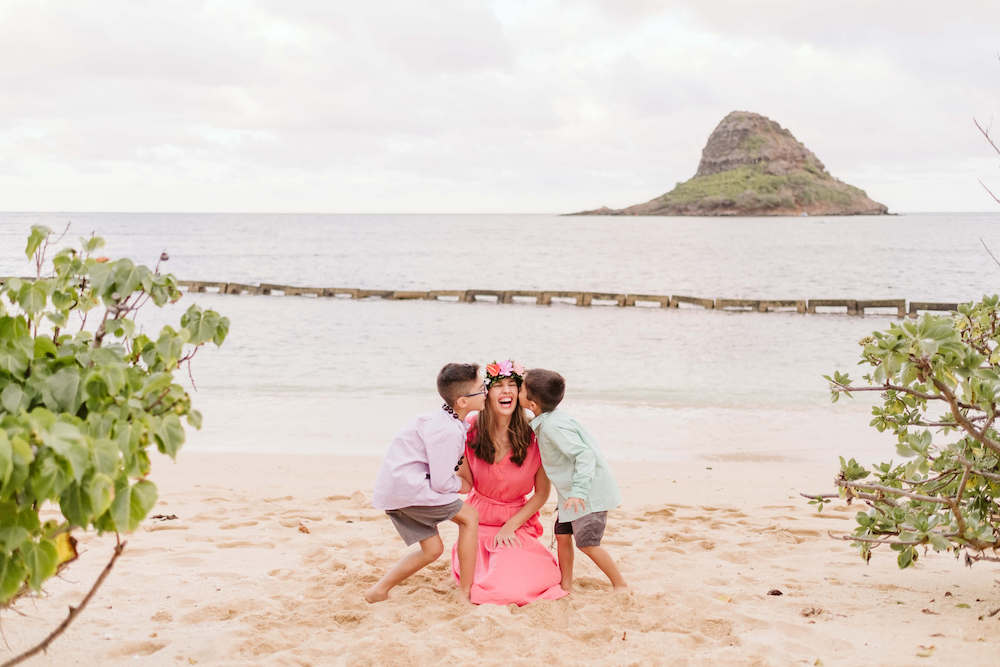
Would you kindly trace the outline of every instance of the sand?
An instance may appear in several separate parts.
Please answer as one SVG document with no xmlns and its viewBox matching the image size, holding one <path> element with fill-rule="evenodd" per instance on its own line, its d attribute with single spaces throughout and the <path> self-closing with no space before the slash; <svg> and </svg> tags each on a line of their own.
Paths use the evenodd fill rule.
<svg viewBox="0 0 1000 667">
<path fill-rule="evenodd" d="M 405 551 L 386 517 L 369 506 L 370 489 L 379 461 L 375 458 L 183 453 L 176 464 L 164 459 L 153 462 L 161 499 L 151 514 L 176 515 L 177 519 L 147 519 L 129 539 L 124 554 L 90 605 L 47 653 L 28 664 L 268 664 L 315 665 L 454 664 L 739 664 L 784 665 L 995 663 L 1000 614 L 1000 574 L 988 563 L 966 568 L 949 555 L 928 553 L 913 571 L 898 571 L 892 552 L 877 552 L 867 567 L 847 543 L 831 540 L 826 533 L 851 529 L 855 508 L 836 502 L 818 515 L 797 492 L 830 490 L 836 466 L 749 457 L 717 457 L 672 464 L 612 463 L 627 501 L 611 514 L 605 542 L 633 589 L 619 596 L 586 557 L 577 556 L 577 590 L 568 598 L 521 607 L 467 606 L 457 597 L 445 557 L 394 590 L 389 601 L 369 606 L 360 594 Z M 24 600 L 2 614 L 3 659 L 30 646 L 77 604 L 110 555 L 113 539 L 86 535 L 81 541 L 81 558 L 47 588 L 45 597 Z M 553 508 L 551 502 L 542 513 L 549 543 Z M 449 549 L 457 531 L 448 523 L 441 532 Z"/>
</svg>

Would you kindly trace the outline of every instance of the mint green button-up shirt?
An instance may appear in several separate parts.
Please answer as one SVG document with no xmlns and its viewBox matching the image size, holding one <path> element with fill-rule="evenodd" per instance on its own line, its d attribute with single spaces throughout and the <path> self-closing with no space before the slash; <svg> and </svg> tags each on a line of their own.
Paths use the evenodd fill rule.
<svg viewBox="0 0 1000 667">
<path fill-rule="evenodd" d="M 543 467 L 557 492 L 560 522 L 572 521 L 586 514 L 614 509 L 621 503 L 621 494 L 608 466 L 600 452 L 594 439 L 573 417 L 557 409 L 537 416 L 530 423 L 538 441 Z M 585 507 L 584 512 L 570 512 L 565 509 L 566 500 L 572 497 L 584 499 Z"/>
</svg>

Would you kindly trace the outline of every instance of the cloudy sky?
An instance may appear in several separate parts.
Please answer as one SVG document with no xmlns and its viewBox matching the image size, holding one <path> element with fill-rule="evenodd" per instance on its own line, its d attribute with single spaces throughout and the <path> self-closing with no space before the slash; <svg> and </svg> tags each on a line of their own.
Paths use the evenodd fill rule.
<svg viewBox="0 0 1000 667">
<path fill-rule="evenodd" d="M 996 210 L 976 179 L 1000 188 L 1000 161 L 972 126 L 973 116 L 1000 129 L 1000 2 L 960 0 L 950 2 L 845 0 L 827 3 L 792 0 L 598 0 L 396 1 L 316 0 L 198 1 L 94 0 L 86 2 L 0 0 L 0 210 L 147 211 L 468 212 L 562 212 L 606 205 L 619 207 L 648 200 L 693 175 L 707 136 L 725 114 L 736 109 L 759 112 L 781 123 L 818 155 L 834 176 L 860 187 L 895 211 Z"/>
</svg>

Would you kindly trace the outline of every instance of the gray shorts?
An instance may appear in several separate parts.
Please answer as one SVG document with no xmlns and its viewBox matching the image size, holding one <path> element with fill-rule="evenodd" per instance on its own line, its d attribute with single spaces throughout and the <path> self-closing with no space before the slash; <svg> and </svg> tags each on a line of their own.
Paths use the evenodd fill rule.
<svg viewBox="0 0 1000 667">
<path fill-rule="evenodd" d="M 464 504 L 461 499 L 448 504 L 439 506 L 412 506 L 386 511 L 397 531 L 408 546 L 439 534 L 437 524 L 451 519 L 459 512 Z"/>
<path fill-rule="evenodd" d="M 554 528 L 555 535 L 573 534 L 577 548 L 600 546 L 605 530 L 607 521 L 607 511 L 589 513 L 569 522 L 560 522 L 557 516 Z"/>
</svg>

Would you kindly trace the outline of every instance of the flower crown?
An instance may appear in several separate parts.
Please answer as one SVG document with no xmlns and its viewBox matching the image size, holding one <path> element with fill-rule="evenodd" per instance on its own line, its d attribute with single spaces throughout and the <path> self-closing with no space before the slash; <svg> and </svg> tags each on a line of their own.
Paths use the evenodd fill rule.
<svg viewBox="0 0 1000 667">
<path fill-rule="evenodd" d="M 499 362 L 495 361 L 487 365 L 485 369 L 485 383 L 488 389 L 495 383 L 503 379 L 511 378 L 515 380 L 519 386 L 522 384 L 525 370 L 522 365 L 511 360 L 505 360 Z"/>
</svg>

